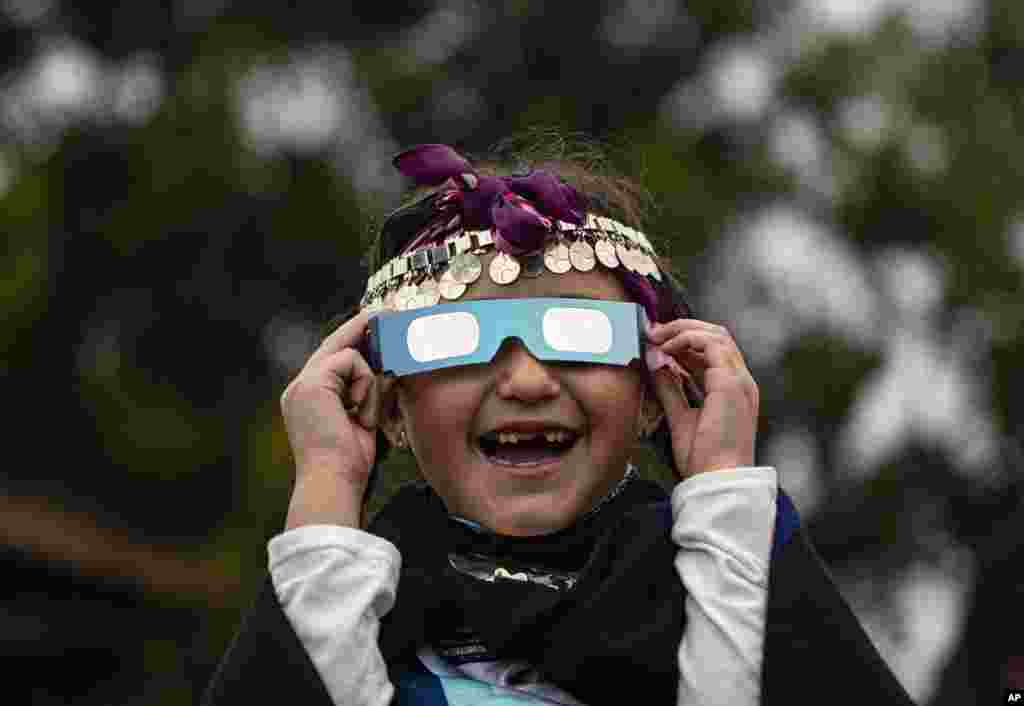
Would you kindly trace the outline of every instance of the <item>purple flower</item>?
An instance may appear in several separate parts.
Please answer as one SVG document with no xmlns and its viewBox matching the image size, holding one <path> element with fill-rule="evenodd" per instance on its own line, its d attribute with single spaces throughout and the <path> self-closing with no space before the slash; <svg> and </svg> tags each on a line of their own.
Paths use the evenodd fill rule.
<svg viewBox="0 0 1024 706">
<path fill-rule="evenodd" d="M 446 204 L 456 202 L 461 210 L 464 227 L 476 229 L 500 226 L 493 218 L 493 211 L 505 208 L 497 202 L 501 194 L 515 194 L 532 202 L 536 206 L 535 215 L 582 225 L 588 206 L 586 198 L 574 188 L 549 172 L 535 170 L 524 176 L 501 177 L 479 176 L 468 161 L 451 147 L 441 144 L 423 144 L 402 152 L 392 159 L 397 169 L 423 186 L 435 186 L 447 184 L 451 189 L 441 201 Z M 510 213 L 508 223 L 510 242 L 516 240 L 527 226 L 519 223 L 525 216 Z"/>
<path fill-rule="evenodd" d="M 475 174 L 475 171 L 467 160 L 450 147 L 442 144 L 423 144 L 402 152 L 393 158 L 393 164 L 401 173 L 414 179 L 419 185 L 430 186 L 439 185 L 449 178 L 455 178 L 464 173 Z"/>
<path fill-rule="evenodd" d="M 540 170 L 536 170 L 525 176 L 506 177 L 505 182 L 510 190 L 534 202 L 542 213 L 554 218 L 579 225 L 583 223 L 587 205 L 585 197 L 573 187 L 565 183 L 553 174 Z"/>
<path fill-rule="evenodd" d="M 477 188 L 470 190 L 463 189 L 456 192 L 455 198 L 461 201 L 463 226 L 468 229 L 492 228 L 495 224 L 492 213 L 492 209 L 500 195 L 507 192 L 504 180 L 499 177 L 485 176 L 478 178 Z"/>
<path fill-rule="evenodd" d="M 534 170 L 523 176 L 498 177 L 478 175 L 468 160 L 445 144 L 422 144 L 400 153 L 393 160 L 394 167 L 423 187 L 444 185 L 446 191 L 436 202 L 439 222 L 448 222 L 450 211 L 460 214 L 462 226 L 468 229 L 494 228 L 497 249 L 516 256 L 531 253 L 543 247 L 546 235 L 553 230 L 552 218 L 579 225 L 583 223 L 590 206 L 585 196 L 553 174 L 542 170 Z M 651 321 L 671 320 L 670 312 L 659 312 L 659 297 L 645 277 L 624 270 L 617 272 L 632 299 L 641 303 Z M 432 239 L 436 234 L 427 229 L 406 248 L 406 252 Z"/>
<path fill-rule="evenodd" d="M 543 216 L 523 198 L 507 192 L 495 201 L 491 210 L 494 224 L 496 229 L 495 238 L 498 249 L 513 255 L 521 255 L 538 250 L 543 246 L 545 237 L 551 230 L 551 221 Z"/>
</svg>

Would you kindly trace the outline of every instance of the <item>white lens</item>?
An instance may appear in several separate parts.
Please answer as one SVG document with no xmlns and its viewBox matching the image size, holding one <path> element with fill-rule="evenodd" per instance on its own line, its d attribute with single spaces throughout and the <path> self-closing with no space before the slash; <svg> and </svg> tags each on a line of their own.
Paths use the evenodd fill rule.
<svg viewBox="0 0 1024 706">
<path fill-rule="evenodd" d="M 545 312 L 542 323 L 542 329 L 545 341 L 554 349 L 560 351 L 596 354 L 604 354 L 612 349 L 612 324 L 604 312 L 592 309 L 561 307 L 552 307 Z"/>
<path fill-rule="evenodd" d="M 475 317 L 470 312 L 455 312 L 426 316 L 412 320 L 407 333 L 407 344 L 409 352 L 413 359 L 421 363 L 451 358 L 470 354 L 477 350 L 480 340 L 480 327 Z"/>
</svg>

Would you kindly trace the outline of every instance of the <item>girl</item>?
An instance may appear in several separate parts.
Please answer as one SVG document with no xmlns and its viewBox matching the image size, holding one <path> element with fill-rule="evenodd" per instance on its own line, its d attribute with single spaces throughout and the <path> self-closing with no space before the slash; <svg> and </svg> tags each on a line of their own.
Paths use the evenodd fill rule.
<svg viewBox="0 0 1024 706">
<path fill-rule="evenodd" d="M 823 685 L 884 703 L 910 703 L 812 553 L 773 469 L 754 465 L 754 445 L 759 407 L 758 388 L 728 330 L 692 316 L 678 285 L 643 233 L 606 216 L 625 203 L 584 171 L 587 194 L 571 186 L 548 163 L 519 176 L 488 174 L 445 145 L 422 145 L 395 157 L 397 168 L 434 192 L 391 215 L 382 230 L 361 310 L 325 339 L 282 396 L 282 408 L 297 467 L 285 532 L 271 539 L 268 583 L 207 690 L 207 703 L 242 703 L 278 687 L 296 704 L 616 704 L 631 697 L 658 704 L 753 704 L 822 696 Z M 377 465 L 389 446 L 411 450 L 425 482 L 401 489 L 363 532 L 362 514 Z M 630 451 L 638 439 L 650 440 L 679 480 L 669 498 L 656 484 L 637 478 Z"/>
</svg>

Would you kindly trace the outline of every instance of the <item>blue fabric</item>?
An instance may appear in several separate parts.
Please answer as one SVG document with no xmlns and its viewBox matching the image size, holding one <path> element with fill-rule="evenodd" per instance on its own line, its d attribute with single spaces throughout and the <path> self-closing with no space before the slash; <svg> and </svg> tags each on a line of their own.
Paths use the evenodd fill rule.
<svg viewBox="0 0 1024 706">
<path fill-rule="evenodd" d="M 403 670 L 394 675 L 393 680 L 396 691 L 394 706 L 541 706 L 547 702 L 525 693 L 517 693 L 456 673 L 435 675 L 417 658 L 403 665 Z"/>
<path fill-rule="evenodd" d="M 518 338 L 537 359 L 544 361 L 565 361 L 626 366 L 632 361 L 641 359 L 645 343 L 644 331 L 647 320 L 643 307 L 635 303 L 581 298 L 511 298 L 505 299 L 456 301 L 413 310 L 378 312 L 369 321 L 368 362 L 374 371 L 401 376 L 461 365 L 489 363 L 508 337 Z M 609 350 L 603 351 L 572 350 L 578 341 L 558 341 L 559 335 L 567 335 L 566 321 L 577 321 L 579 317 L 559 318 L 559 309 L 585 310 L 599 314 L 595 320 L 583 321 L 579 325 L 599 338 L 610 332 Z M 438 341 L 425 340 L 435 331 L 449 339 Z M 418 360 L 410 349 L 411 344 L 422 348 Z M 465 340 L 450 340 L 455 331 L 464 334 Z M 467 350 L 463 355 L 450 355 L 453 350 Z"/>
<path fill-rule="evenodd" d="M 776 519 L 773 538 L 773 542 L 770 561 L 774 563 L 780 550 L 791 540 L 794 533 L 800 524 L 800 517 L 791 499 L 780 487 L 777 492 L 776 509 Z"/>
<path fill-rule="evenodd" d="M 395 706 L 451 706 L 447 699 L 439 677 L 429 671 L 416 657 L 397 669 L 392 669 L 393 684 L 396 690 L 395 697 L 393 702 Z"/>
<path fill-rule="evenodd" d="M 666 532 L 670 532 L 673 525 L 672 509 L 670 500 L 667 499 L 653 504 L 659 519 L 659 523 L 664 527 Z"/>
<path fill-rule="evenodd" d="M 524 706 L 531 705 L 536 706 L 548 703 L 526 694 L 517 694 L 505 691 L 486 683 L 462 676 L 446 676 L 441 678 L 444 690 L 447 697 L 449 706 Z"/>
</svg>

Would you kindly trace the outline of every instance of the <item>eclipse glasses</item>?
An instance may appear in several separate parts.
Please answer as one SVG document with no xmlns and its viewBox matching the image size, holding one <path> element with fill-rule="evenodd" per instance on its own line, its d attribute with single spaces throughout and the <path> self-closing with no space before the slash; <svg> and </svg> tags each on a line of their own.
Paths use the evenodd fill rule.
<svg viewBox="0 0 1024 706">
<path fill-rule="evenodd" d="M 401 376 L 455 366 L 489 363 L 507 338 L 518 338 L 534 357 L 542 361 L 580 362 L 627 366 L 634 360 L 643 362 L 644 334 L 648 321 L 644 307 L 634 302 L 571 298 L 510 298 L 504 299 L 457 301 L 414 310 L 379 312 L 368 321 L 368 362 L 375 373 L 390 373 Z"/>
</svg>

